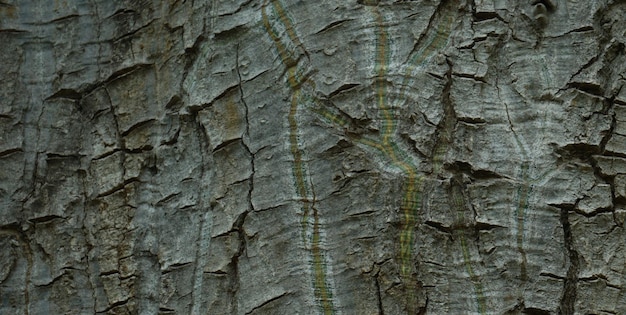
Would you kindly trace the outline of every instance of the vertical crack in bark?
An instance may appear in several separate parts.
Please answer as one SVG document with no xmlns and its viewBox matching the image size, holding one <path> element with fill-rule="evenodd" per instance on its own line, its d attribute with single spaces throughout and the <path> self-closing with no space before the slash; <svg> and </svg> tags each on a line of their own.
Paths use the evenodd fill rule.
<svg viewBox="0 0 626 315">
<path fill-rule="evenodd" d="M 434 52 L 442 48 L 447 43 L 455 20 L 454 15 L 456 1 L 449 1 L 445 0 L 441 1 L 429 19 L 428 25 L 422 34 L 421 33 L 404 63 L 410 65 L 407 69 L 406 77 L 410 77 L 415 67 L 420 65 L 434 54 Z"/>
<path fill-rule="evenodd" d="M 239 44 L 237 44 L 236 49 L 235 61 L 236 65 L 235 69 L 238 77 L 238 87 L 240 94 L 240 101 L 244 107 L 245 129 L 245 137 L 243 137 L 242 142 L 250 157 L 251 169 L 251 174 L 248 180 L 249 187 L 247 195 L 248 209 L 241 214 L 240 214 L 235 223 L 235 228 L 237 231 L 239 239 L 239 247 L 237 252 L 233 258 L 231 263 L 234 273 L 231 286 L 231 297 L 233 308 L 233 314 L 238 314 L 238 306 L 236 298 L 240 283 L 239 272 L 239 259 L 246 249 L 247 244 L 246 237 L 243 227 L 246 218 L 250 211 L 254 210 L 252 199 L 252 193 L 254 189 L 255 161 L 255 154 L 250 149 L 245 139 L 250 139 L 249 109 L 244 97 L 244 93 L 242 85 L 242 79 L 240 71 L 239 58 Z"/>
<path fill-rule="evenodd" d="M 606 150 L 606 146 L 607 144 L 613 136 L 616 128 L 617 126 L 617 119 L 616 114 L 614 111 L 611 116 L 611 123 L 609 129 L 606 133 L 602 138 L 599 145 L 601 154 L 605 154 Z M 614 108 L 614 101 L 610 101 L 609 107 L 608 110 L 610 110 L 613 106 Z M 596 169 L 597 171 L 597 168 L 593 168 Z"/>
<path fill-rule="evenodd" d="M 379 269 L 373 276 L 374 278 L 374 282 L 376 290 L 377 302 L 378 311 L 378 315 L 385 315 L 382 300 L 382 295 L 379 280 L 378 278 L 380 271 Z"/>
<path fill-rule="evenodd" d="M 453 66 L 449 59 L 446 59 L 448 67 L 445 76 L 446 81 L 443 90 L 442 96 L 443 112 L 444 116 L 438 125 L 435 135 L 436 137 L 435 144 L 433 148 L 432 159 L 433 175 L 439 175 L 443 168 L 443 162 L 449 146 L 452 142 L 457 121 L 456 113 L 450 95 L 453 80 L 452 79 L 452 68 Z"/>
<path fill-rule="evenodd" d="M 565 207 L 560 207 L 560 220 L 563 228 L 564 236 L 564 243 L 569 261 L 569 266 L 564 283 L 563 294 L 560 301 L 559 314 L 564 315 L 573 315 L 575 312 L 575 304 L 577 297 L 577 285 L 580 261 L 578 252 L 574 249 L 573 242 L 573 238 L 571 229 L 571 225 L 569 221 L 569 209 Z"/>
<path fill-rule="evenodd" d="M 239 244 L 237 252 L 233 256 L 229 265 L 232 272 L 231 282 L 228 294 L 232 304 L 232 314 L 239 314 L 238 310 L 237 295 L 240 287 L 239 264 L 239 260 L 241 256 L 245 253 L 246 249 L 247 243 L 243 227 L 244 223 L 249 211 L 245 211 L 239 215 L 234 224 L 234 229 L 238 236 Z"/>
</svg>

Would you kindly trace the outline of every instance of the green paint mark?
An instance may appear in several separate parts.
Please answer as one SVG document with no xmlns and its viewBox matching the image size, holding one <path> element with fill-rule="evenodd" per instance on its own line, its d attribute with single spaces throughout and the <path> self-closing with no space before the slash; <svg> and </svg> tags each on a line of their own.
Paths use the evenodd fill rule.
<svg viewBox="0 0 626 315">
<path fill-rule="evenodd" d="M 423 36 L 424 40 L 419 43 L 415 52 L 410 55 L 403 76 L 403 80 L 401 86 L 400 95 L 399 99 L 403 100 L 406 99 L 406 90 L 412 83 L 414 75 L 413 76 L 414 71 L 423 65 L 438 51 L 445 47 L 449 41 L 450 36 L 455 17 L 455 10 L 452 8 L 446 8 L 442 10 L 447 15 L 439 17 L 439 22 L 437 27 L 427 29 L 427 33 Z M 448 5 L 452 6 L 455 1 L 449 1 Z"/>
<path fill-rule="evenodd" d="M 400 210 L 403 216 L 399 242 L 400 248 L 399 256 L 400 264 L 400 275 L 407 291 L 407 307 L 410 314 L 417 313 L 417 305 L 418 292 L 420 288 L 416 276 L 415 268 L 412 262 L 412 248 L 415 236 L 414 231 L 418 211 L 419 213 L 420 200 L 419 196 L 421 180 L 417 174 L 416 168 L 410 161 L 408 155 L 400 150 L 397 145 L 390 140 L 395 133 L 396 127 L 396 120 L 393 116 L 388 105 L 385 80 L 389 66 L 390 50 L 390 43 L 389 36 L 385 28 L 385 22 L 379 11 L 374 10 L 377 28 L 376 32 L 375 81 L 378 106 L 382 115 L 381 127 L 382 133 L 382 142 L 364 141 L 360 142 L 378 150 L 390 160 L 394 166 L 402 171 L 406 178 Z"/>
<path fill-rule="evenodd" d="M 373 139 L 359 135 L 347 135 L 354 141 L 373 149 L 384 159 L 390 162 L 390 166 L 403 174 L 405 178 L 402 201 L 400 207 L 402 215 L 402 225 L 399 237 L 400 248 L 399 252 L 400 274 L 407 291 L 407 305 L 410 315 L 417 312 L 417 294 L 420 289 L 415 267 L 412 263 L 412 246 L 415 241 L 414 229 L 421 202 L 420 195 L 422 188 L 422 177 L 418 175 L 417 169 L 410 155 L 400 148 L 392 139 L 396 131 L 397 119 L 393 117 L 392 108 L 388 99 L 386 78 L 390 62 L 390 39 L 385 26 L 386 22 L 378 11 L 374 9 L 377 28 L 375 32 L 376 38 L 375 48 L 374 85 L 376 96 L 376 102 L 380 111 L 381 140 Z M 334 310 L 331 292 L 326 280 L 326 264 L 320 244 L 320 228 L 319 219 L 314 204 L 314 199 L 309 198 L 313 191 L 307 175 L 298 138 L 298 125 L 296 113 L 303 99 L 311 99 L 308 95 L 303 95 L 302 88 L 305 84 L 315 89 L 314 83 L 306 78 L 304 70 L 298 67 L 297 54 L 289 50 L 290 45 L 283 43 L 281 37 L 271 24 L 267 15 L 268 0 L 265 0 L 262 10 L 263 22 L 268 33 L 274 42 L 288 76 L 288 84 L 293 92 L 289 115 L 290 149 L 294 159 L 293 172 L 296 179 L 296 189 L 299 196 L 303 201 L 303 236 L 308 229 L 309 215 L 313 214 L 313 234 L 311 242 L 313 265 L 315 295 L 324 314 L 332 314 Z M 424 45 L 411 57 L 404 76 L 400 98 L 406 98 L 404 89 L 411 83 L 413 72 L 433 54 L 447 43 L 453 19 L 450 15 L 447 19 L 443 19 L 436 31 L 428 33 Z M 353 125 L 349 118 L 327 107 L 321 106 L 313 99 L 313 103 L 318 104 L 310 109 L 326 121 L 341 128 L 348 129 Z M 282 4 L 275 0 L 271 0 L 273 11 L 285 28 L 285 33 L 294 44 L 290 47 L 303 47 Z M 469 253 L 466 249 L 464 255 L 469 261 Z M 474 274 L 469 264 L 469 274 Z"/>
<path fill-rule="evenodd" d="M 329 123 L 335 125 L 344 129 L 348 129 L 351 125 L 349 120 L 344 117 L 339 113 L 333 111 L 327 107 L 322 105 L 318 105 L 311 108 L 311 111 L 319 115 L 323 119 Z"/>
<path fill-rule="evenodd" d="M 389 64 L 390 52 L 388 48 L 389 44 L 389 37 L 385 28 L 384 27 L 384 21 L 381 14 L 375 9 L 375 14 L 377 27 L 376 34 L 376 45 L 375 65 L 374 69 L 375 73 L 375 81 L 378 106 L 382 113 L 382 130 L 383 144 L 387 145 L 389 142 L 389 138 L 393 135 L 395 128 L 395 121 L 387 105 L 386 81 L 387 71 Z"/>
<path fill-rule="evenodd" d="M 458 237 L 459 235 L 462 250 L 463 258 L 468 274 L 474 286 L 476 297 L 476 302 L 478 306 L 478 311 L 482 314 L 486 313 L 485 299 L 484 292 L 480 279 L 475 273 L 471 261 L 471 257 L 467 243 L 467 237 L 466 233 L 469 223 L 465 217 L 466 207 L 462 188 L 460 183 L 453 183 L 451 187 L 451 198 L 455 214 L 456 212 L 457 224 L 461 225 L 461 229 L 458 229 Z"/>
<path fill-rule="evenodd" d="M 302 92 L 303 85 L 307 83 L 312 84 L 308 79 L 304 70 L 298 67 L 298 63 L 295 58 L 296 54 L 288 49 L 286 45 L 281 42 L 281 38 L 271 24 L 267 12 L 268 1 L 266 0 L 262 7 L 262 18 L 266 30 L 276 47 L 282 62 L 286 66 L 287 81 L 292 92 L 291 102 L 288 116 L 289 130 L 289 145 L 293 160 L 292 172 L 295 179 L 296 192 L 302 203 L 301 233 L 305 247 L 310 247 L 312 259 L 312 266 L 314 295 L 322 313 L 326 315 L 335 314 L 332 291 L 327 279 L 327 265 L 325 255 L 321 245 L 321 225 L 318 212 L 315 206 L 315 197 L 313 187 L 309 177 L 303 157 L 304 153 L 299 140 L 299 133 L 297 116 L 298 108 L 307 98 Z M 281 4 L 273 0 L 271 5 L 286 29 L 288 36 L 297 46 L 302 48 L 302 45 L 296 34 L 292 24 Z M 310 229 L 310 215 L 313 216 L 312 233 L 311 240 L 307 240 L 307 233 Z"/>
</svg>

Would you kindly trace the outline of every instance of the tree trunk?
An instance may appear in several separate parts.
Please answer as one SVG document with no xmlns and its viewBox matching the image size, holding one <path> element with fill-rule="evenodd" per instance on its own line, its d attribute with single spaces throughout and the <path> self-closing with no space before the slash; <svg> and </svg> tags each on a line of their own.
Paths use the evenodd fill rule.
<svg viewBox="0 0 626 315">
<path fill-rule="evenodd" d="M 625 1 L 350 0 L 344 1 L 260 0 L 157 1 L 3 0 L 0 4 L 0 288 L 0 314 L 598 314 L 626 314 L 626 230 L 626 68 Z"/>
</svg>

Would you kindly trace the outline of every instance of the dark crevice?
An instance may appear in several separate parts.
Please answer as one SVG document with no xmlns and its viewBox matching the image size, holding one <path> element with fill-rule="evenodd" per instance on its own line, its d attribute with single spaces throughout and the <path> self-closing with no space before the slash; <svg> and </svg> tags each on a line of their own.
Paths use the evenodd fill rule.
<svg viewBox="0 0 626 315">
<path fill-rule="evenodd" d="M 589 218 L 599 215 L 597 214 L 607 213 L 611 213 L 613 212 L 613 208 L 599 208 L 593 211 L 594 212 L 587 213 L 581 210 L 577 209 L 574 210 L 574 212 L 587 218 Z M 612 229 L 616 228 L 616 226 L 612 226 Z"/>
<path fill-rule="evenodd" d="M 216 275 L 220 276 L 224 276 L 229 274 L 225 271 L 221 270 L 217 270 L 213 271 L 206 271 L 202 273 Z"/>
<path fill-rule="evenodd" d="M 584 32 L 593 31 L 594 30 L 593 26 L 587 25 L 588 26 L 583 26 L 569 31 L 565 34 L 576 33 L 580 33 Z"/>
<path fill-rule="evenodd" d="M 492 19 L 497 19 L 502 20 L 502 18 L 495 12 L 476 12 L 473 14 L 474 20 L 475 22 L 479 22 Z"/>
<path fill-rule="evenodd" d="M 102 277 L 103 276 L 107 276 L 117 274 L 119 275 L 120 272 L 117 270 L 111 270 L 109 271 L 104 271 L 99 273 L 98 276 Z"/>
<path fill-rule="evenodd" d="M 341 20 L 340 20 L 332 22 L 324 27 L 318 31 L 313 34 L 319 34 L 327 31 L 340 25 L 344 23 L 353 20 L 351 19 L 343 19 Z"/>
<path fill-rule="evenodd" d="M 484 77 L 479 77 L 473 74 L 469 73 L 453 73 L 453 75 L 457 77 L 469 79 L 483 83 L 487 83 L 487 82 Z"/>
<path fill-rule="evenodd" d="M 443 80 L 444 78 L 444 77 L 436 73 L 429 71 L 427 71 L 426 74 L 429 75 L 438 80 Z"/>
<path fill-rule="evenodd" d="M 48 100 L 56 99 L 60 98 L 74 100 L 80 100 L 82 97 L 81 93 L 73 89 L 62 89 L 45 99 Z"/>
<path fill-rule="evenodd" d="M 256 1 L 252 0 L 246 0 L 239 4 L 239 5 L 235 11 L 230 12 L 226 14 L 219 15 L 220 17 L 225 16 L 230 16 L 238 13 L 246 6 L 251 3 L 253 3 L 251 7 L 254 8 L 256 7 Z"/>
<path fill-rule="evenodd" d="M 457 122 L 456 112 L 455 112 L 450 93 L 453 81 L 452 76 L 452 71 L 453 65 L 447 57 L 446 62 L 448 66 L 445 76 L 445 82 L 442 93 L 443 117 L 436 128 L 434 144 L 431 155 L 431 160 L 433 168 L 432 172 L 437 176 L 442 171 L 445 155 L 449 149 L 449 146 L 452 142 Z"/>
<path fill-rule="evenodd" d="M 593 83 L 585 82 L 572 82 L 567 85 L 567 87 L 576 89 L 577 90 L 584 92 L 588 94 L 602 98 L 604 97 L 604 92 L 601 86 L 597 84 Z"/>
<path fill-rule="evenodd" d="M 95 161 L 103 159 L 116 153 L 122 151 L 121 149 L 115 149 L 110 151 L 109 151 L 97 156 L 93 157 L 91 160 L 92 162 Z"/>
<path fill-rule="evenodd" d="M 63 217 L 56 215 L 45 215 L 47 216 L 43 216 L 30 219 L 28 221 L 32 223 L 38 224 L 42 224 L 56 219 L 64 219 Z"/>
<path fill-rule="evenodd" d="M 368 210 L 366 211 L 355 213 L 349 214 L 349 217 L 355 217 L 367 215 L 371 215 L 377 213 L 377 211 L 372 210 Z"/>
<path fill-rule="evenodd" d="M 147 24 L 143 25 L 136 29 L 126 32 L 122 35 L 112 40 L 115 42 L 123 40 L 131 37 L 142 30 L 147 28 L 157 19 L 152 19 L 154 20 L 150 20 Z"/>
<path fill-rule="evenodd" d="M 599 59 L 601 54 L 597 54 L 592 57 L 582 66 L 573 74 L 570 77 L 568 85 L 566 85 L 566 88 L 563 88 L 559 89 L 559 92 L 565 90 L 568 86 L 569 88 L 571 83 L 574 78 L 575 77 L 594 64 Z"/>
<path fill-rule="evenodd" d="M 116 186 L 111 189 L 101 193 L 96 196 L 96 198 L 100 198 L 108 196 L 113 194 L 117 192 L 118 191 L 125 189 L 126 186 L 132 183 L 139 182 L 141 181 L 137 178 L 133 177 L 126 180 L 122 183 Z"/>
<path fill-rule="evenodd" d="M 427 40 L 429 31 L 435 30 L 439 29 L 436 23 L 441 19 L 444 14 L 444 11 L 454 10 L 457 1 L 444 0 L 439 2 L 439 3 L 429 20 L 428 25 L 420 35 L 409 54 L 408 54 L 404 64 L 408 64 L 412 57 L 414 53 L 419 53 L 423 45 L 429 45 Z"/>
<path fill-rule="evenodd" d="M 228 290 L 228 296 L 231 301 L 237 301 L 237 296 L 241 282 L 239 271 L 239 258 L 245 253 L 246 249 L 246 236 L 243 230 L 243 225 L 248 215 L 248 210 L 238 216 L 235 222 L 235 226 L 234 230 L 236 231 L 239 238 L 239 248 L 237 248 L 237 252 L 233 256 L 230 262 L 229 267 L 232 272 L 232 276 L 230 282 L 230 286 Z M 238 307 L 237 303 L 233 303 L 232 314 L 239 314 Z"/>
<path fill-rule="evenodd" d="M 536 308 L 525 308 L 522 310 L 522 314 L 535 315 L 550 315 L 551 313 L 550 311 Z"/>
<path fill-rule="evenodd" d="M 289 292 L 285 292 L 264 302 L 259 305 L 254 307 L 253 309 L 248 312 L 244 313 L 247 315 L 253 314 L 256 310 L 261 308 L 268 304 L 273 302 L 281 298 L 288 296 L 291 293 Z"/>
<path fill-rule="evenodd" d="M 120 301 L 110 304 L 105 310 L 98 312 L 95 313 L 97 314 L 104 314 L 108 313 L 114 309 L 114 308 L 125 305 L 129 302 L 129 299 L 125 299 L 125 300 Z M 118 312 L 114 312 L 112 313 L 116 313 Z"/>
<path fill-rule="evenodd" d="M 339 87 L 330 93 L 327 98 L 332 98 L 338 94 L 346 92 L 359 86 L 361 85 L 357 83 L 347 83 L 349 84 L 344 84 Z"/>
<path fill-rule="evenodd" d="M 160 273 L 164 274 L 164 275 L 174 271 L 188 267 L 192 265 L 192 263 L 190 262 L 186 262 L 184 263 L 176 263 L 171 265 Z"/>
<path fill-rule="evenodd" d="M 134 72 L 142 70 L 150 67 L 154 65 L 153 64 L 147 63 L 141 63 L 120 69 L 111 74 L 103 83 L 106 84 L 126 76 Z M 88 93 L 92 91 L 86 91 L 85 94 L 90 94 Z"/>
<path fill-rule="evenodd" d="M 500 228 L 507 228 L 505 227 L 500 225 L 483 222 L 476 222 L 475 225 L 475 229 L 478 231 L 482 231 L 486 230 L 486 231 L 495 229 Z"/>
<path fill-rule="evenodd" d="M 161 199 L 156 202 L 157 207 L 158 206 L 162 206 L 177 197 L 180 196 L 181 193 L 175 193 L 168 195 Z"/>
<path fill-rule="evenodd" d="M 180 129 L 178 129 L 170 139 L 163 139 L 160 143 L 160 145 L 166 145 L 170 146 L 176 143 L 177 143 L 178 139 L 180 135 Z"/>
<path fill-rule="evenodd" d="M 217 153 L 218 151 L 222 150 L 228 146 L 234 143 L 238 142 L 242 142 L 242 139 L 240 138 L 233 138 L 235 139 L 230 139 L 220 143 L 213 149 L 213 153 Z"/>
<path fill-rule="evenodd" d="M 10 149 L 3 151 L 0 152 L 0 158 L 5 157 L 3 156 L 8 156 L 14 153 L 21 152 L 23 152 L 23 149 L 21 148 L 13 148 L 11 149 Z"/>
<path fill-rule="evenodd" d="M 573 143 L 557 148 L 553 151 L 559 156 L 558 159 L 562 161 L 580 161 L 586 163 L 592 163 L 592 156 L 601 153 L 602 149 L 601 150 L 602 145 L 600 146 L 590 144 L 586 143 Z"/>
<path fill-rule="evenodd" d="M 554 2 L 554 0 L 535 0 L 531 1 L 531 4 L 534 5 L 542 4 L 548 11 L 548 12 L 552 12 L 556 9 L 556 5 Z"/>
<path fill-rule="evenodd" d="M 195 105 L 196 104 L 190 104 L 188 109 L 192 112 L 197 112 L 202 110 L 205 108 L 212 106 L 215 101 L 220 99 L 236 91 L 241 89 L 239 84 L 235 84 L 225 89 L 225 90 L 215 97 L 208 103 Z"/>
<path fill-rule="evenodd" d="M 468 124 L 477 125 L 486 123 L 486 121 L 484 118 L 478 117 L 457 117 L 457 120 L 464 123 Z"/>
<path fill-rule="evenodd" d="M 9 28 L 7 29 L 0 29 L 0 35 L 1 33 L 16 34 L 29 33 L 30 31 L 18 29 Z"/>
<path fill-rule="evenodd" d="M 617 120 L 616 115 L 614 112 L 611 118 L 611 124 L 608 131 L 606 132 L 601 140 L 600 145 L 600 153 L 607 155 L 607 152 L 605 151 L 606 145 L 608 142 L 612 137 L 617 126 Z"/>
<path fill-rule="evenodd" d="M 453 231 L 452 230 L 450 227 L 446 226 L 439 222 L 426 220 L 424 223 L 425 224 L 441 232 L 451 235 Z"/>
<path fill-rule="evenodd" d="M 501 179 L 506 177 L 493 171 L 489 170 L 478 169 L 474 169 L 471 164 L 466 162 L 460 161 L 456 161 L 451 165 L 446 165 L 449 170 L 460 172 L 470 176 L 471 178 L 476 179 Z"/>
<path fill-rule="evenodd" d="M 112 14 L 104 18 L 107 19 L 121 15 L 129 15 L 136 16 L 140 14 L 136 11 L 131 9 L 123 8 L 121 8 L 117 10 Z"/>
<path fill-rule="evenodd" d="M 182 98 L 178 95 L 173 95 L 165 106 L 165 109 L 172 112 L 178 112 L 178 110 L 182 107 L 183 103 Z"/>
<path fill-rule="evenodd" d="M 199 56 L 202 44 L 206 41 L 206 37 L 200 34 L 195 40 L 192 46 L 185 49 L 185 54 L 186 60 L 182 78 L 180 82 L 184 82 L 187 76 L 189 70 L 192 66 Z M 204 34 L 204 26 L 203 30 L 202 34 Z"/>
<path fill-rule="evenodd" d="M 269 211 L 279 209 L 285 205 L 285 204 L 282 203 L 278 205 L 265 208 L 258 209 L 254 209 L 252 210 L 258 213 L 266 211 Z"/>
<path fill-rule="evenodd" d="M 251 151 L 244 139 L 240 140 L 250 156 L 251 170 L 251 174 L 248 180 L 249 187 L 246 198 L 248 204 L 248 208 L 238 216 L 234 223 L 233 229 L 238 233 L 239 245 L 237 252 L 232 258 L 230 265 L 233 271 L 233 275 L 230 289 L 231 301 L 236 301 L 236 295 L 238 292 L 240 286 L 239 265 L 239 258 L 246 252 L 247 242 L 246 234 L 243 227 L 247 216 L 250 212 L 254 210 L 252 202 L 252 194 L 254 186 L 255 164 L 254 162 L 255 156 Z M 240 95 L 240 102 L 244 107 L 245 121 L 246 125 L 245 130 L 245 135 L 249 140 L 250 134 L 250 127 L 248 106 L 245 100 L 239 61 L 239 44 L 237 44 L 236 50 L 235 61 L 236 65 L 235 69 L 238 77 L 238 83 L 237 87 Z M 234 314 L 240 313 L 238 311 L 238 303 L 234 302 L 232 312 Z"/>
<path fill-rule="evenodd" d="M 228 29 L 222 30 L 220 32 L 214 33 L 214 40 L 218 41 L 223 39 L 224 40 L 228 40 L 234 38 L 242 38 L 242 37 L 241 33 L 245 33 L 248 29 L 245 25 L 241 24 Z"/>
<path fill-rule="evenodd" d="M 380 0 L 357 0 L 357 3 L 362 5 L 369 6 L 378 6 Z"/>
<path fill-rule="evenodd" d="M 142 121 L 141 121 L 131 126 L 126 130 L 121 133 L 121 136 L 124 137 L 128 135 L 135 130 L 140 128 L 148 124 L 157 121 L 154 119 L 148 119 L 150 120 Z"/>
<path fill-rule="evenodd" d="M 176 311 L 173 309 L 168 308 L 164 307 L 159 307 L 159 315 L 164 314 L 162 315 L 169 314 L 176 314 Z"/>
<path fill-rule="evenodd" d="M 145 145 L 140 147 L 132 149 L 126 149 L 122 150 L 122 152 L 130 154 L 135 154 L 147 152 L 152 150 L 155 148 L 151 145 Z"/>
<path fill-rule="evenodd" d="M 86 156 L 87 155 L 77 154 L 79 153 L 71 154 L 67 154 L 51 153 L 47 153 L 46 155 L 46 159 L 47 161 L 60 160 L 78 160 L 81 158 Z"/>
<path fill-rule="evenodd" d="M 538 275 L 541 276 L 556 279 L 560 280 L 564 280 L 565 278 L 563 276 L 559 276 L 551 273 L 546 272 L 542 272 Z"/>
<path fill-rule="evenodd" d="M 559 311 L 558 313 L 562 315 L 573 315 L 575 310 L 575 304 L 577 297 L 577 287 L 579 267 L 580 264 L 578 252 L 574 248 L 573 239 L 569 217 L 569 213 L 572 208 L 568 207 L 560 207 L 560 220 L 563 228 L 565 249 L 569 260 L 569 266 L 564 283 L 563 294 L 560 301 Z"/>
<path fill-rule="evenodd" d="M 378 315 L 384 315 L 384 306 L 383 308 L 381 289 L 378 277 L 379 275 L 379 271 L 373 275 L 375 288 L 376 288 L 377 303 L 378 311 Z"/>
<path fill-rule="evenodd" d="M 191 262 L 186 262 L 182 263 L 176 263 L 169 266 L 169 268 L 174 269 L 178 269 L 183 267 L 188 266 L 192 264 Z"/>
</svg>

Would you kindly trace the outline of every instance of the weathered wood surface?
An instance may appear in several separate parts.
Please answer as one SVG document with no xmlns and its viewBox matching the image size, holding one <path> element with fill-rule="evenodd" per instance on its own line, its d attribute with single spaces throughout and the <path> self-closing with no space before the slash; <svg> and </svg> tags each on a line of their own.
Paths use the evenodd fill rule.
<svg viewBox="0 0 626 315">
<path fill-rule="evenodd" d="M 626 314 L 626 256 L 624 222 L 626 215 L 626 25 L 626 2 L 563 0 L 525 1 L 258 0 L 158 1 L 60 0 L 52 1 L 6 0 L 0 1 L 0 242 L 0 314 Z"/>
</svg>

